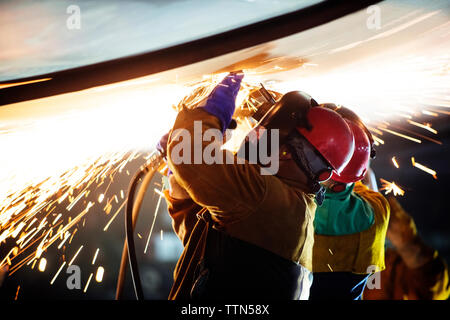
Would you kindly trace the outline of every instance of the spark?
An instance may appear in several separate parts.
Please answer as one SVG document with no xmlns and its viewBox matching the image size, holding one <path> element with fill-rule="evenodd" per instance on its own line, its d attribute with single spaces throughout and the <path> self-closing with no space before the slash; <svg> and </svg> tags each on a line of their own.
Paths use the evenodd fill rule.
<svg viewBox="0 0 450 320">
<path fill-rule="evenodd" d="M 52 225 L 55 225 L 59 218 L 61 218 L 62 214 L 60 214 L 62 213 L 58 214 L 52 223 Z"/>
<path fill-rule="evenodd" d="M 84 191 L 78 195 L 67 207 L 66 209 L 69 211 L 73 208 L 78 201 L 82 198 L 86 191 Z"/>
<path fill-rule="evenodd" d="M 164 196 L 163 192 L 162 194 L 163 189 L 162 187 L 161 190 L 159 190 L 155 188 L 155 192 L 159 195 L 158 201 L 154 212 L 154 216 L 149 232 L 145 247 L 144 251 L 144 255 L 147 251 L 148 247 L 152 233 L 154 225 L 155 225 L 156 219 L 159 209 L 161 201 Z"/>
<path fill-rule="evenodd" d="M 15 296 L 14 300 L 17 300 L 18 299 L 18 295 L 20 290 L 20 285 L 18 285 Z"/>
<path fill-rule="evenodd" d="M 433 170 L 421 164 L 416 162 L 414 157 L 411 157 L 412 165 L 417 168 L 433 176 L 434 179 L 437 179 L 437 175 L 436 171 Z"/>
<path fill-rule="evenodd" d="M 373 135 L 374 140 L 377 145 L 382 144 L 386 143 L 384 141 L 384 140 L 381 139 L 375 135 Z"/>
<path fill-rule="evenodd" d="M 78 255 L 81 250 L 82 250 L 83 246 L 82 244 L 80 247 L 74 255 L 72 259 L 70 261 L 68 265 L 69 266 L 71 266 L 74 261 Z"/>
<path fill-rule="evenodd" d="M 446 115 L 450 115 L 450 111 L 446 111 L 434 109 L 429 109 L 437 113 L 445 114 Z"/>
<path fill-rule="evenodd" d="M 114 220 L 118 214 L 122 209 L 125 205 L 127 201 L 128 200 L 125 200 L 115 213 L 108 223 L 105 226 L 103 230 L 106 231 L 107 231 L 110 225 Z"/>
<path fill-rule="evenodd" d="M 102 282 L 104 274 L 104 268 L 101 266 L 99 266 L 97 270 L 95 279 L 98 283 Z"/>
<path fill-rule="evenodd" d="M 390 126 L 395 129 L 402 130 L 403 130 L 406 132 L 410 133 L 419 137 L 437 144 L 442 145 L 442 142 L 428 137 L 417 132 L 409 130 L 410 129 L 405 128 L 395 125 L 391 124 Z"/>
<path fill-rule="evenodd" d="M 436 131 L 438 130 L 433 129 L 430 124 L 424 124 L 418 123 L 414 121 L 410 120 L 407 120 L 407 122 L 418 127 L 422 128 L 431 132 L 435 134 L 439 133 Z"/>
<path fill-rule="evenodd" d="M 57 248 L 60 249 L 69 238 L 70 234 L 71 233 L 67 231 L 64 235 L 64 238 L 58 246 Z"/>
<path fill-rule="evenodd" d="M 399 165 L 397 161 L 395 156 L 393 156 L 391 160 L 392 160 L 393 163 L 396 168 L 399 168 Z"/>
<path fill-rule="evenodd" d="M 403 196 L 405 192 L 400 187 L 395 184 L 395 182 L 390 182 L 381 178 L 380 179 L 381 183 L 382 181 L 382 188 L 380 188 L 380 191 L 386 190 L 384 194 L 388 194 L 392 192 L 394 196 L 400 195 Z"/>
<path fill-rule="evenodd" d="M 438 117 L 439 115 L 437 113 L 426 110 L 422 110 L 422 112 L 423 114 L 435 117 Z"/>
<path fill-rule="evenodd" d="M 93 276 L 93 273 L 91 273 L 88 279 L 84 289 L 83 292 L 84 293 L 86 293 L 87 290 L 91 280 Z"/>
<path fill-rule="evenodd" d="M 77 227 L 72 234 L 69 240 L 69 244 L 71 244 L 72 241 L 74 236 L 78 230 Z"/>
<path fill-rule="evenodd" d="M 102 202 L 104 198 L 104 194 L 103 193 L 99 195 L 98 199 L 98 203 L 101 203 Z"/>
<path fill-rule="evenodd" d="M 388 132 L 392 134 L 406 139 L 420 144 L 422 141 L 418 139 L 405 135 L 389 129 L 385 128 L 379 128 L 382 130 Z"/>
<path fill-rule="evenodd" d="M 14 255 L 18 251 L 17 247 L 15 247 L 11 249 L 5 257 L 0 264 L 0 268 L 4 266 L 5 262 L 9 265 L 11 265 L 10 259 L 10 255 Z"/>
<path fill-rule="evenodd" d="M 161 228 L 160 234 L 161 242 L 163 239 L 163 231 Z"/>
<path fill-rule="evenodd" d="M 161 191 L 155 188 L 154 191 L 156 193 L 161 197 L 164 197 L 164 193 Z"/>
<path fill-rule="evenodd" d="M 97 258 L 97 256 L 99 252 L 99 248 L 97 248 L 92 261 L 92 265 L 94 265 Z"/>
<path fill-rule="evenodd" d="M 321 73 L 315 76 L 298 77 L 292 80 L 275 82 L 271 85 L 272 89 L 282 93 L 293 90 L 301 90 L 308 93 L 320 103 L 331 102 L 337 103 L 350 108 L 370 124 L 374 125 L 388 119 L 396 119 L 400 117 L 405 123 L 408 118 L 422 115 L 437 117 L 438 113 L 427 106 L 449 107 L 448 92 L 448 85 L 450 78 L 450 71 L 448 67 L 450 60 L 447 48 L 441 47 L 431 54 L 425 53 L 412 54 L 398 58 L 391 58 L 380 63 L 380 59 L 384 54 L 376 55 L 354 64 L 340 67 L 325 74 Z M 409 115 L 405 118 L 398 114 Z"/>
<path fill-rule="evenodd" d="M 39 262 L 38 269 L 38 270 L 42 272 L 45 271 L 46 266 L 47 264 L 47 260 L 45 258 L 41 258 Z"/>
<path fill-rule="evenodd" d="M 50 282 L 51 285 L 53 285 L 54 281 L 55 281 L 61 271 L 64 267 L 66 263 L 66 262 L 65 260 L 58 270 L 55 275 Z"/>
</svg>

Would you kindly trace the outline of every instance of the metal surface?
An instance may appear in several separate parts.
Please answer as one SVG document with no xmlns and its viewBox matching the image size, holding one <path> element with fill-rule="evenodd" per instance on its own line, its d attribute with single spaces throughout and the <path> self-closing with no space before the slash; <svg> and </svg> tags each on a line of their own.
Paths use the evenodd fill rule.
<svg viewBox="0 0 450 320">
<path fill-rule="evenodd" d="M 0 105 L 8 104 L 70 92 L 132 79 L 195 63 L 247 48 L 304 31 L 331 21 L 364 8 L 379 1 L 370 0 L 363 1 L 351 2 L 328 1 L 263 21 L 183 44 L 147 53 L 68 70 L 15 80 L 15 82 L 27 82 L 39 79 L 50 79 L 46 81 L 29 83 L 0 90 Z M 240 59 L 235 59 L 232 63 L 237 63 Z"/>
</svg>

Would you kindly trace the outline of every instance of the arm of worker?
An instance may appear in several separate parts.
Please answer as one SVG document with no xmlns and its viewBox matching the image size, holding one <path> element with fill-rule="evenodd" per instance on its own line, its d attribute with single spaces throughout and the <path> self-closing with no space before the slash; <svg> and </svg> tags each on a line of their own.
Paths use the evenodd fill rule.
<svg viewBox="0 0 450 320">
<path fill-rule="evenodd" d="M 164 191 L 164 196 L 165 196 L 169 214 L 172 219 L 172 225 L 175 232 L 178 237 L 182 242 L 183 246 L 185 246 L 189 239 L 191 233 L 198 219 L 197 214 L 202 208 L 191 199 L 189 195 L 177 182 L 172 173 L 169 177 L 169 189 Z"/>
<path fill-rule="evenodd" d="M 391 196 L 388 199 L 391 209 L 391 213 L 387 233 L 387 237 L 395 247 L 405 263 L 410 268 L 417 268 L 422 266 L 431 260 L 432 260 L 434 254 L 434 250 L 425 244 L 418 235 L 415 223 L 411 216 L 404 211 L 400 204 L 395 198 Z"/>
<path fill-rule="evenodd" d="M 167 204 L 168 212 L 172 219 L 172 228 L 185 247 L 197 222 L 197 214 L 202 208 L 192 200 L 187 192 L 177 182 L 175 177 L 169 168 L 166 168 L 163 174 L 167 176 L 168 180 L 169 188 L 163 191 Z M 156 147 L 157 150 L 163 158 L 164 161 L 167 165 L 167 144 L 169 136 L 169 133 L 167 133 L 161 137 Z"/>
<path fill-rule="evenodd" d="M 260 174 L 258 166 L 247 163 L 237 164 L 235 156 L 230 152 L 221 149 L 223 142 L 222 134 L 228 126 L 234 112 L 236 96 L 239 90 L 242 75 L 230 74 L 216 87 L 202 106 L 192 110 L 182 110 L 177 117 L 168 143 L 168 163 L 177 181 L 197 204 L 208 209 L 214 221 L 220 225 L 228 224 L 244 218 L 257 210 L 265 195 L 265 179 Z M 210 142 L 207 138 L 208 132 L 213 134 Z M 209 161 L 208 155 L 214 155 L 213 162 Z"/>
<path fill-rule="evenodd" d="M 405 212 L 397 200 L 393 197 L 388 197 L 391 208 L 391 217 L 387 234 L 387 237 L 395 247 L 396 251 L 400 256 L 408 271 L 398 275 L 408 278 L 401 282 L 407 286 L 405 294 L 411 298 L 420 299 L 448 299 L 450 294 L 448 266 L 443 259 L 439 256 L 437 251 L 425 244 L 418 234 L 416 226 L 411 216 Z"/>
</svg>

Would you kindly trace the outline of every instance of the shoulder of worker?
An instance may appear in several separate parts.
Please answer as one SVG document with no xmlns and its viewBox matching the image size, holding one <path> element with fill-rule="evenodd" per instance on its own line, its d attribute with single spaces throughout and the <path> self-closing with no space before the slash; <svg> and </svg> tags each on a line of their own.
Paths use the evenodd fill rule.
<svg viewBox="0 0 450 320">
<path fill-rule="evenodd" d="M 287 181 L 276 176 L 270 175 L 262 175 L 263 179 L 265 180 L 266 188 L 266 193 L 264 199 L 264 210 L 266 210 L 267 206 L 278 205 L 278 208 L 290 211 L 293 206 L 311 207 L 315 212 L 316 205 L 314 201 L 315 196 L 307 191 L 308 188 L 303 183 L 292 181 Z M 280 208 L 280 203 L 284 207 Z M 276 206 L 272 209 L 276 210 Z"/>
<path fill-rule="evenodd" d="M 380 193 L 376 191 L 372 190 L 362 183 L 356 181 L 355 186 L 353 191 L 358 195 L 369 203 L 374 210 L 380 220 L 380 217 L 384 221 L 388 221 L 390 214 L 390 207 L 389 203 L 385 197 Z"/>
<path fill-rule="evenodd" d="M 173 128 L 172 132 L 177 129 L 187 129 L 191 128 L 194 121 L 202 121 L 202 124 L 208 127 L 214 128 L 221 129 L 221 123 L 219 119 L 215 116 L 209 113 L 202 108 L 198 108 L 190 109 L 184 108 L 179 112 L 177 116 Z"/>
</svg>

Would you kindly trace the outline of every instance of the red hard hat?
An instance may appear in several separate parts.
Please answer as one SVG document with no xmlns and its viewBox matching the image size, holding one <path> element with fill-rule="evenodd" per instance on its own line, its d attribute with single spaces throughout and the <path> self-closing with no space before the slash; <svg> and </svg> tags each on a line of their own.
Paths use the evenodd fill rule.
<svg viewBox="0 0 450 320">
<path fill-rule="evenodd" d="M 338 174 L 333 172 L 331 179 L 337 182 L 346 183 L 352 183 L 361 180 L 364 176 L 367 170 L 369 162 L 371 150 L 371 145 L 369 139 L 366 134 L 363 128 L 358 125 L 352 121 L 346 120 L 352 130 L 355 142 L 355 148 L 351 159 L 343 171 Z"/>
<path fill-rule="evenodd" d="M 354 148 L 354 140 L 352 132 L 349 126 L 346 122 L 336 111 L 324 108 L 314 107 L 309 110 L 307 117 L 308 121 L 311 126 L 311 131 L 303 127 L 297 127 L 297 129 L 315 148 L 331 166 L 336 172 L 341 172 L 350 160 L 353 154 Z"/>
</svg>

